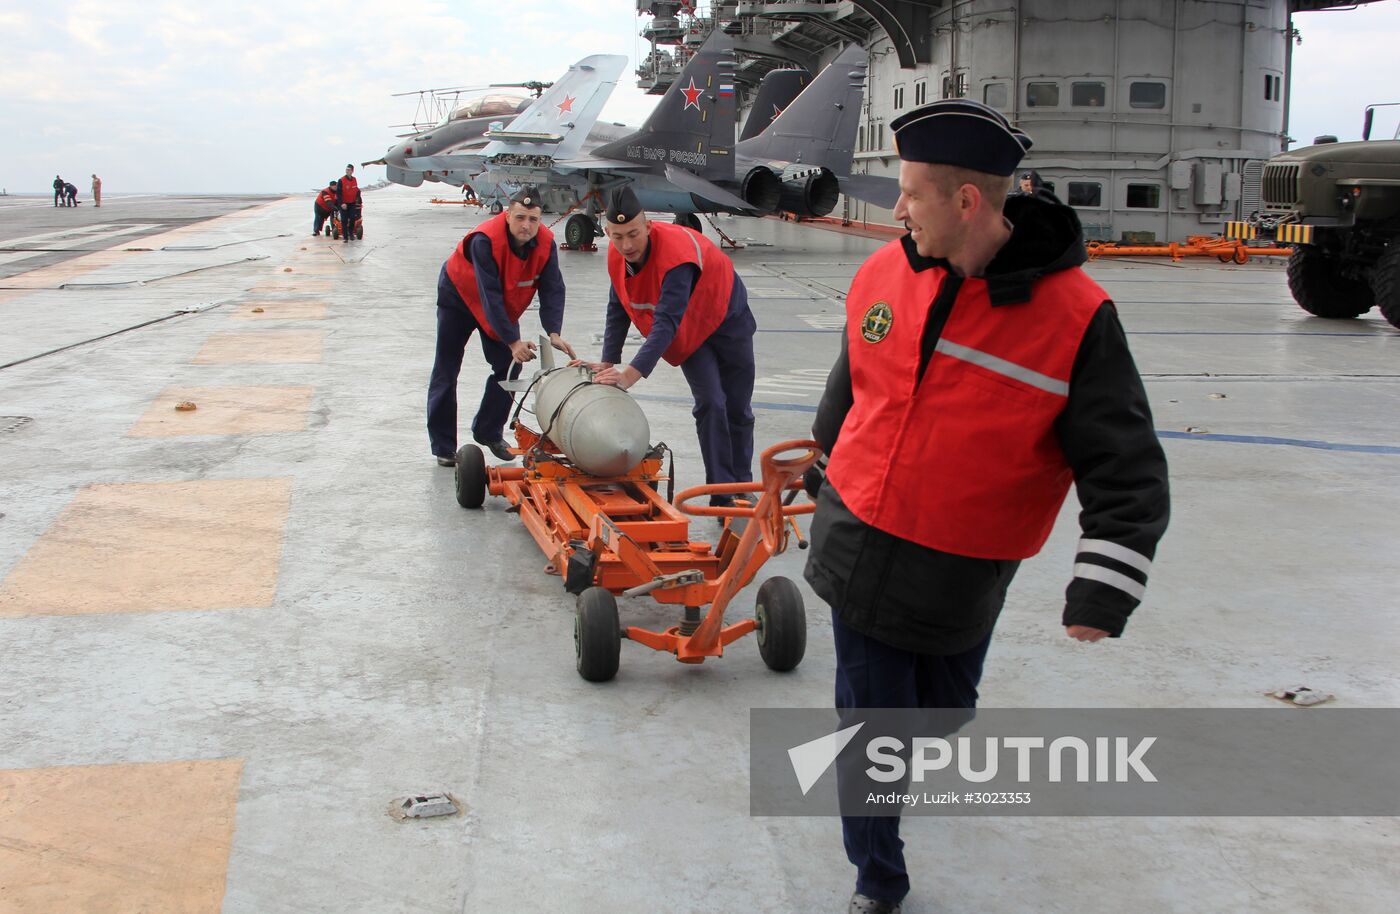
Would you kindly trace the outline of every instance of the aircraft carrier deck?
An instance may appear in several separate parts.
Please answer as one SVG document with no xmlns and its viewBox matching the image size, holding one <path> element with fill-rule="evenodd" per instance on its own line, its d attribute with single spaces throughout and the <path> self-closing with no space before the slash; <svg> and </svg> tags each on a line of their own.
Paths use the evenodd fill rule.
<svg viewBox="0 0 1400 914">
<path fill-rule="evenodd" d="M 829 615 L 807 586 L 808 656 L 792 674 L 769 673 L 750 638 L 697 668 L 624 642 L 620 675 L 604 686 L 583 682 L 573 670 L 573 602 L 500 498 L 467 512 L 453 501 L 453 474 L 430 459 L 424 423 L 438 267 L 479 211 L 428 204 L 429 192 L 392 188 L 367 195 L 365 241 L 349 246 L 310 236 L 311 200 L 109 198 L 103 209 L 55 210 L 39 197 L 0 202 L 0 740 L 0 912 L 659 912 L 844 912 L 853 882 L 835 819 L 749 816 L 749 708 L 830 706 L 834 670 Z M 1072 498 L 1049 545 L 1016 578 L 982 681 L 983 707 L 1270 707 L 1265 690 L 1303 684 L 1335 693 L 1334 707 L 1400 707 L 1396 545 L 1400 540 L 1400 336 L 1375 315 L 1347 323 L 1310 318 L 1290 302 L 1280 264 L 1129 261 L 1089 267 L 1120 305 L 1172 466 L 1174 512 L 1146 600 L 1120 641 L 1090 646 L 1065 639 L 1058 620 L 1078 534 Z M 915 884 L 906 912 L 1390 912 L 1397 908 L 1395 818 L 906 818 L 903 829 Z M 722 228 L 751 245 L 734 254 L 758 319 L 757 444 L 805 436 L 838 340 L 841 292 L 876 240 L 773 221 L 722 219 Z M 679 488 L 702 481 L 687 389 L 680 372 L 665 365 L 635 389 L 658 439 L 674 447 Z M 560 255 L 569 294 L 565 338 L 597 357 L 607 285 L 601 252 Z M 449 790 L 466 808 L 454 818 L 399 823 L 385 812 L 396 796 Z M 460 382 L 466 427 L 486 367 L 473 344 Z M 623 600 L 623 618 L 669 625 L 669 615 L 649 600 Z M 800 580 L 805 554 L 793 548 L 760 572 Z M 748 612 L 756 583 L 735 604 Z"/>
</svg>

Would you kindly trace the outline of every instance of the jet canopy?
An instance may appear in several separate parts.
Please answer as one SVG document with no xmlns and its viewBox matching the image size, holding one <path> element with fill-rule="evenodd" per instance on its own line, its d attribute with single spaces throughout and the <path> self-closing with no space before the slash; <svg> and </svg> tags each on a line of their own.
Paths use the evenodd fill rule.
<svg viewBox="0 0 1400 914">
<path fill-rule="evenodd" d="M 471 100 L 453 110 L 443 123 L 472 118 L 499 116 L 510 117 L 528 107 L 533 98 L 524 96 L 500 94 L 483 95 Z"/>
</svg>

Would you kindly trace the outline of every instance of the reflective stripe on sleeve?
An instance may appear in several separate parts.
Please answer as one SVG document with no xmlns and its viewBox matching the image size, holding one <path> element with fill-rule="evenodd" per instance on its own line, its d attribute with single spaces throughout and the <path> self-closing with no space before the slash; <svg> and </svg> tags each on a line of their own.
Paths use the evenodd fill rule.
<svg viewBox="0 0 1400 914">
<path fill-rule="evenodd" d="M 1079 541 L 1078 551 L 1084 553 L 1090 553 L 1103 556 L 1122 563 L 1146 574 L 1150 573 L 1152 565 L 1152 560 L 1137 552 L 1115 543 L 1103 540 L 1085 538 Z"/>
<path fill-rule="evenodd" d="M 1113 587 L 1120 590 L 1141 601 L 1145 595 L 1145 585 L 1121 573 L 1096 565 L 1084 563 L 1079 563 L 1074 566 L 1074 577 L 1096 581 Z"/>
</svg>

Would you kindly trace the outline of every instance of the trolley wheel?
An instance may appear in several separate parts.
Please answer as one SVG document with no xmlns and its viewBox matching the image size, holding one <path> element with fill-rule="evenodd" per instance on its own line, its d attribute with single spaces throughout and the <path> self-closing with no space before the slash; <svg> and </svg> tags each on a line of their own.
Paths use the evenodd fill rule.
<svg viewBox="0 0 1400 914">
<path fill-rule="evenodd" d="M 488 479 L 484 455 L 479 448 L 471 444 L 460 447 L 456 455 L 455 481 L 457 502 L 464 508 L 473 509 L 482 507 L 486 493 Z"/>
<path fill-rule="evenodd" d="M 803 598 L 796 584 L 787 577 L 771 577 L 761 586 L 756 599 L 756 633 L 760 654 L 765 664 L 772 670 L 779 672 L 790 671 L 799 665 L 805 653 L 807 632 Z"/>
<path fill-rule="evenodd" d="M 576 669 L 581 677 L 592 682 L 604 682 L 612 679 L 618 671 L 620 656 L 621 632 L 616 600 L 612 593 L 604 588 L 595 586 L 585 590 L 577 596 L 574 637 L 576 656 Z"/>
<path fill-rule="evenodd" d="M 355 236 L 356 240 L 363 240 L 364 234 L 363 226 L 361 223 L 357 223 L 355 230 Z"/>
</svg>

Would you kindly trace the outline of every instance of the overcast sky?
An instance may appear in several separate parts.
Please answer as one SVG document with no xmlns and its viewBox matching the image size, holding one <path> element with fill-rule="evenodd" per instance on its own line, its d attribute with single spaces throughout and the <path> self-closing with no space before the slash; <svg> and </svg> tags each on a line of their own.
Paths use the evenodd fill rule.
<svg viewBox="0 0 1400 914">
<path fill-rule="evenodd" d="M 376 158 L 394 139 L 389 126 L 414 119 L 415 98 L 392 98 L 390 94 L 432 87 L 556 79 L 571 62 L 590 53 L 626 53 L 634 63 L 643 46 L 633 0 L 455 0 L 229 2 L 198 4 L 152 0 L 0 0 L 0 185 L 14 192 L 45 192 L 57 171 L 86 191 L 89 174 L 99 173 L 108 192 L 282 192 L 317 188 L 350 163 Z M 1304 144 L 1320 132 L 1358 139 L 1364 105 L 1400 99 L 1400 0 L 1388 0 L 1346 12 L 1302 14 L 1295 18 L 1304 40 L 1295 50 L 1291 134 Z M 630 69 L 603 114 L 604 119 L 639 124 L 656 101 L 637 90 Z M 1380 119 L 1378 131 L 1390 136 L 1400 119 L 1400 107 Z M 383 178 L 382 168 L 365 168 L 367 183 Z"/>
</svg>

